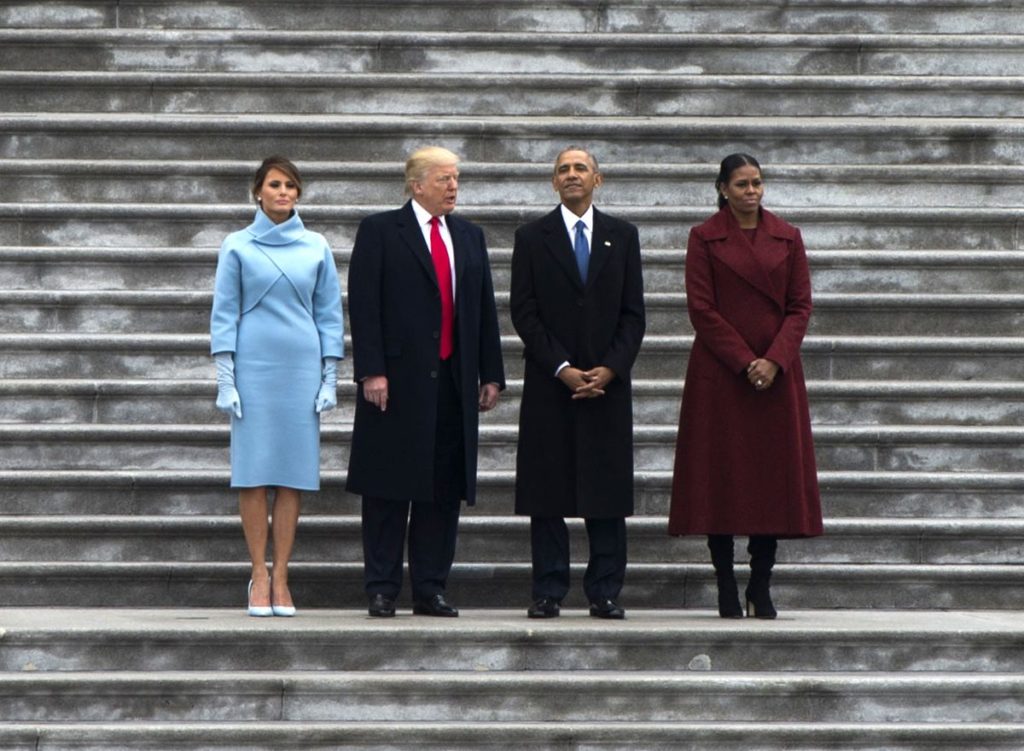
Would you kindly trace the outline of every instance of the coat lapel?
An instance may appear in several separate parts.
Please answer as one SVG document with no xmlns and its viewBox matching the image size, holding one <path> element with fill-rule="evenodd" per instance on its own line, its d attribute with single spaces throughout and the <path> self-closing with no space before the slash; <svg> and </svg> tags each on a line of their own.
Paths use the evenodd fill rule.
<svg viewBox="0 0 1024 751">
<path fill-rule="evenodd" d="M 753 246 L 729 210 L 725 207 L 712 220 L 713 226 L 709 228 L 708 240 L 722 240 L 716 246 L 716 254 L 720 261 L 731 268 L 735 273 L 780 306 L 784 306 L 784 298 L 776 288 L 771 279 L 769 272 L 778 262 L 775 239 L 768 227 L 769 222 L 761 221 Z"/>
<path fill-rule="evenodd" d="M 561 215 L 560 207 L 557 208 L 542 219 L 542 228 L 545 245 L 557 263 L 569 277 L 578 288 L 583 289 L 585 285 L 580 276 L 572 246 Z"/>
<path fill-rule="evenodd" d="M 466 256 L 469 243 L 465 230 L 461 222 L 450 215 L 445 218 L 453 244 L 453 253 L 455 261 L 455 275 L 456 283 L 454 289 L 456 316 L 458 311 L 459 292 L 466 266 Z"/>
<path fill-rule="evenodd" d="M 430 256 L 430 249 L 426 246 L 421 229 L 418 225 L 410 200 L 400 211 L 397 223 L 398 232 L 410 252 L 433 282 L 437 287 L 437 277 Z"/>
<path fill-rule="evenodd" d="M 595 279 L 608 259 L 615 250 L 615 243 L 620 242 L 622 238 L 616 238 L 614 231 L 605 220 L 605 216 L 595 208 L 593 215 L 594 219 L 594 228 L 592 234 L 591 254 L 588 270 L 588 280 Z"/>
</svg>

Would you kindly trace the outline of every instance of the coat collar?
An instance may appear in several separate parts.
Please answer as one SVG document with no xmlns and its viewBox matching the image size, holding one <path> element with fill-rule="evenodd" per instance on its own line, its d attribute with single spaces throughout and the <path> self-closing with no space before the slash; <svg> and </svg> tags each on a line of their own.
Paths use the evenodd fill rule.
<svg viewBox="0 0 1024 751">
<path fill-rule="evenodd" d="M 295 209 L 289 218 L 280 224 L 275 224 L 261 209 L 257 209 L 255 219 L 246 229 L 256 243 L 263 245 L 286 245 L 292 243 L 301 238 L 305 231 L 304 225 Z"/>
<path fill-rule="evenodd" d="M 572 246 L 569 238 L 559 205 L 551 212 L 540 219 L 541 227 L 544 237 L 545 246 L 569 278 L 579 289 L 583 289 L 585 285 L 580 276 Z"/>
<path fill-rule="evenodd" d="M 723 207 L 701 226 L 703 236 L 708 240 L 723 239 L 734 229 L 739 229 L 738 222 L 728 207 Z M 786 240 L 794 239 L 796 232 L 794 227 L 763 207 L 759 209 L 759 219 L 758 230 L 759 234 L 763 232 L 771 236 Z"/>
<path fill-rule="evenodd" d="M 756 236 L 752 245 L 729 208 L 725 206 L 702 226 L 702 233 L 705 239 L 724 241 L 716 249 L 716 256 L 736 273 L 783 308 L 785 304 L 785 296 L 772 281 L 770 272 L 788 257 L 789 243 L 796 235 L 796 229 L 764 208 L 760 209 L 760 217 Z"/>
</svg>

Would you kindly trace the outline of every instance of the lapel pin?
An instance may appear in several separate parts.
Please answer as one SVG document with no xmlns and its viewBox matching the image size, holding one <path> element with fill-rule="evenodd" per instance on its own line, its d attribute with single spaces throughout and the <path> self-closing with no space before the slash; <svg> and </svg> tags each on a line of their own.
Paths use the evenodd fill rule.
<svg viewBox="0 0 1024 751">
<path fill-rule="evenodd" d="M 605 246 L 609 247 L 611 246 L 611 242 L 606 240 L 604 243 Z"/>
</svg>

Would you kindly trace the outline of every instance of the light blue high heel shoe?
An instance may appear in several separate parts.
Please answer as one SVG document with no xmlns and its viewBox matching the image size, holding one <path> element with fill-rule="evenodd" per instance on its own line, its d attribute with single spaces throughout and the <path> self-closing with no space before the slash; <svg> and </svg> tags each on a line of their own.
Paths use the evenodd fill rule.
<svg viewBox="0 0 1024 751">
<path fill-rule="evenodd" d="M 271 607 L 274 616 L 287 617 L 293 617 L 296 613 L 296 608 L 293 606 L 285 606 L 274 604 Z"/>
<path fill-rule="evenodd" d="M 270 606 L 255 606 L 251 604 L 251 593 L 254 581 L 250 580 L 248 586 L 247 594 L 248 598 L 248 615 L 254 617 L 268 617 L 274 615 L 274 609 Z"/>
</svg>

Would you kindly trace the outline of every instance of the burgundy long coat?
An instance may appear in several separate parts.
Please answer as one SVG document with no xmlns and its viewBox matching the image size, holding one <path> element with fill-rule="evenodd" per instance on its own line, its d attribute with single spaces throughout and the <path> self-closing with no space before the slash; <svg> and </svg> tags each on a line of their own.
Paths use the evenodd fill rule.
<svg viewBox="0 0 1024 751">
<path fill-rule="evenodd" d="M 727 207 L 689 232 L 685 274 L 689 315 L 695 331 L 683 394 L 670 508 L 669 533 L 673 535 L 701 534 L 772 535 L 779 537 L 804 537 L 822 534 L 821 509 L 805 382 L 799 352 L 812 308 L 808 265 L 800 231 L 763 208 L 753 245 Z M 762 356 L 781 366 L 772 387 L 757 392 L 746 378 L 747 364 Z"/>
</svg>

